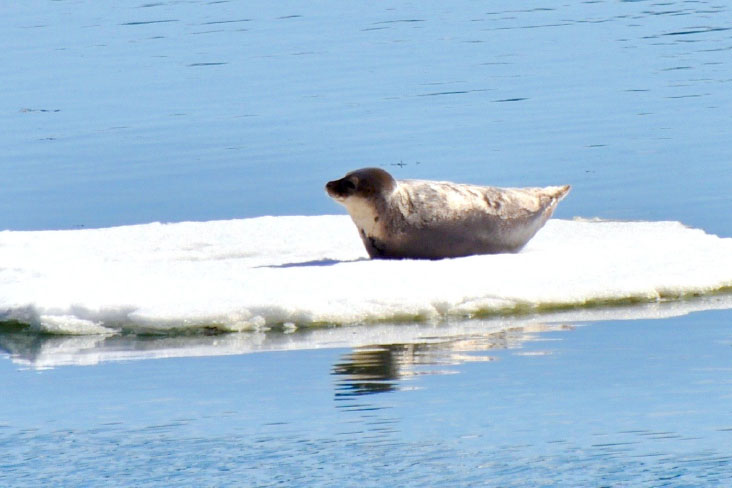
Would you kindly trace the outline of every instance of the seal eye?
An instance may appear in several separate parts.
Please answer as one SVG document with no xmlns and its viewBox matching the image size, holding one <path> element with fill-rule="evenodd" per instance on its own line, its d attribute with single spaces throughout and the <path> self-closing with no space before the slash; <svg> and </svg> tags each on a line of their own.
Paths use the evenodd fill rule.
<svg viewBox="0 0 732 488">
<path fill-rule="evenodd" d="M 344 180 L 343 183 L 343 188 L 348 191 L 353 192 L 351 191 L 355 191 L 356 187 L 356 186 L 353 181 L 349 180 Z"/>
</svg>

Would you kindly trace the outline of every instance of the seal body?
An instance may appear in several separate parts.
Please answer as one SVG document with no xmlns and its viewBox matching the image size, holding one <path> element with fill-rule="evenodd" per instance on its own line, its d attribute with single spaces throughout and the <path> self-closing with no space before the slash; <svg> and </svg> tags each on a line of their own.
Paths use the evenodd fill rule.
<svg viewBox="0 0 732 488">
<path fill-rule="evenodd" d="M 551 216 L 558 203 L 570 190 L 570 185 L 539 188 L 503 188 L 420 180 L 396 180 L 387 172 L 378 168 L 365 168 L 348 173 L 345 177 L 326 183 L 326 192 L 347 209 L 371 258 L 388 258 L 437 259 L 482 254 L 517 252 L 529 241 Z"/>
</svg>

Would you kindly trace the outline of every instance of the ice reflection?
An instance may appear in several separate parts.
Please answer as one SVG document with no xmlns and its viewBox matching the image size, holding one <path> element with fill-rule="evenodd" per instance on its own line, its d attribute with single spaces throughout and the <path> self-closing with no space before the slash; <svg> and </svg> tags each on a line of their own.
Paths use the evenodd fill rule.
<svg viewBox="0 0 732 488">
<path fill-rule="evenodd" d="M 488 351 L 519 347 L 522 343 L 535 337 L 538 332 L 563 329 L 598 321 L 670 318 L 707 310 L 723 310 L 732 308 L 732 294 L 726 293 L 686 300 L 559 311 L 521 316 L 500 316 L 468 320 L 449 320 L 433 323 L 376 323 L 351 326 L 296 328 L 285 324 L 277 330 L 217 334 L 203 328 L 187 335 L 112 335 L 60 336 L 41 334 L 22 324 L 11 322 L 0 322 L 0 352 L 22 367 L 41 369 L 73 365 L 92 365 L 112 361 L 232 355 L 258 352 L 334 348 L 354 349 L 333 368 L 334 375 L 343 378 L 341 393 L 351 395 L 391 389 L 401 381 L 417 375 L 449 372 L 449 366 L 471 361 L 490 361 Z"/>
</svg>

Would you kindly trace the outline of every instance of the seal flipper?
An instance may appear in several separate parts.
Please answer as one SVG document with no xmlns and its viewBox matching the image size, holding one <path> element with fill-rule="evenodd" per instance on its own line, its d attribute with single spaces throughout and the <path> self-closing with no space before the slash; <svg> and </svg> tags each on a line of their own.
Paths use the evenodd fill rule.
<svg viewBox="0 0 732 488">
<path fill-rule="evenodd" d="M 555 205 L 558 203 L 568 194 L 571 189 L 571 185 L 563 185 L 565 186 L 553 187 L 546 187 L 547 193 L 553 200 L 551 205 Z"/>
<path fill-rule="evenodd" d="M 382 241 L 374 237 L 367 235 L 363 229 L 359 229 L 359 233 L 363 243 L 368 253 L 371 258 L 388 258 L 384 244 Z"/>
<path fill-rule="evenodd" d="M 559 202 L 568 194 L 571 189 L 571 185 L 566 185 L 558 187 L 547 187 L 544 189 L 545 195 L 551 198 L 551 199 L 548 203 L 544 209 L 544 213 L 546 217 L 546 219 L 550 218 Z"/>
</svg>

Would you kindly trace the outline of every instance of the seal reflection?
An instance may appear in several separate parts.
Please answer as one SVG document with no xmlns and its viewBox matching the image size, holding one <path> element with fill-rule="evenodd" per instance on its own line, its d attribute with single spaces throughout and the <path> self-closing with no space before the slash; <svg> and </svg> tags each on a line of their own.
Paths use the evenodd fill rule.
<svg viewBox="0 0 732 488">
<path fill-rule="evenodd" d="M 423 375 L 446 374 L 454 374 L 459 373 L 454 367 L 467 362 L 487 362 L 494 361 L 498 358 L 485 353 L 492 351 L 519 348 L 522 343 L 536 338 L 536 333 L 563 330 L 571 330 L 572 326 L 560 325 L 535 324 L 528 327 L 519 327 L 488 333 L 444 340 L 427 341 L 420 343 L 375 345 L 357 348 L 342 356 L 341 360 L 333 366 L 332 375 L 340 377 L 336 384 L 335 400 L 353 399 L 359 396 L 390 392 L 406 389 L 404 383 L 410 379 Z"/>
</svg>

